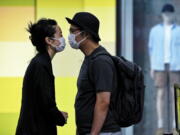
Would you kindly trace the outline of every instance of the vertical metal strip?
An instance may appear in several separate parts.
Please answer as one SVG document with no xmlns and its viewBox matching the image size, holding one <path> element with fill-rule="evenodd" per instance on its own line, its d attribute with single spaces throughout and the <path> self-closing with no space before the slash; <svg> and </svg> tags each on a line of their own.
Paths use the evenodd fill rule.
<svg viewBox="0 0 180 135">
<path fill-rule="evenodd" d="M 133 0 L 121 0 L 121 31 L 122 35 L 121 33 L 121 55 L 128 59 L 128 60 L 133 61 Z M 122 134 L 125 135 L 133 135 L 134 128 L 132 125 L 131 127 L 125 128 L 122 129 Z"/>
<path fill-rule="evenodd" d="M 133 59 L 133 0 L 122 0 L 122 11 L 121 9 L 122 15 L 122 26 L 121 24 L 122 30 L 122 44 L 121 42 L 122 46 L 121 50 L 122 56 L 123 56 L 132 61 Z"/>
<path fill-rule="evenodd" d="M 121 42 L 122 44 L 121 37 L 122 33 L 120 32 L 122 32 L 121 27 L 121 17 L 122 19 L 121 14 L 121 0 L 116 0 L 116 55 L 119 56 L 121 55 Z"/>
</svg>

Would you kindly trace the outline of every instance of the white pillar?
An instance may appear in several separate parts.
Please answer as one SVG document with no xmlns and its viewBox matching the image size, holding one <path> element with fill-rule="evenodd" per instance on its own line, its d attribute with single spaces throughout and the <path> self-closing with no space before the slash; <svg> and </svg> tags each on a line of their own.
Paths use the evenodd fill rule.
<svg viewBox="0 0 180 135">
<path fill-rule="evenodd" d="M 122 19 L 121 17 L 122 23 L 121 21 L 122 27 L 121 25 L 122 32 L 121 32 L 122 34 L 121 36 L 122 40 L 122 44 L 121 42 L 122 48 L 121 47 L 122 53 L 121 51 L 122 56 L 123 56 L 130 60 L 133 60 L 133 0 L 121 0 L 122 10 Z"/>
<path fill-rule="evenodd" d="M 133 61 L 133 0 L 121 0 L 121 7 L 122 5 L 121 9 L 122 9 L 121 13 L 122 13 L 121 15 L 122 19 L 121 17 L 122 23 L 121 21 L 122 26 L 121 27 L 122 31 L 121 34 L 122 32 L 121 38 L 122 38 L 121 42 L 122 40 L 121 47 L 122 47 L 121 50 L 121 55 L 128 59 L 128 60 Z M 126 128 L 122 128 L 122 134 L 125 135 L 131 135 L 135 134 L 133 132 L 133 126 Z"/>
</svg>

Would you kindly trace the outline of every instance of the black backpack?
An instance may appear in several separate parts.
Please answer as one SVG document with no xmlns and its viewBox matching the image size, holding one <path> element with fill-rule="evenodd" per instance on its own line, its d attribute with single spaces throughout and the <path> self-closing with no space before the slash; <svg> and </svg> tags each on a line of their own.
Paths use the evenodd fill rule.
<svg viewBox="0 0 180 135">
<path fill-rule="evenodd" d="M 88 76 L 90 77 L 90 72 L 92 60 L 99 56 L 100 55 L 108 55 L 113 61 L 117 71 L 117 83 L 118 85 L 112 96 L 111 101 L 110 109 L 112 110 L 114 117 L 116 121 L 120 127 L 127 127 L 138 123 L 141 121 L 143 113 L 144 101 L 144 93 L 145 89 L 143 72 L 141 68 L 141 67 L 134 63 L 127 60 L 123 57 L 113 56 L 106 52 L 100 52 L 95 55 L 90 61 L 89 66 Z"/>
</svg>

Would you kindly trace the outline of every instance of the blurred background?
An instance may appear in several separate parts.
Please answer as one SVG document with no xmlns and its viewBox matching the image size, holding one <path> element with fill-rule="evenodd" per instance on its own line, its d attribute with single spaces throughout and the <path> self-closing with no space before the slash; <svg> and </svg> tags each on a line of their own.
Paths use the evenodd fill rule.
<svg viewBox="0 0 180 135">
<path fill-rule="evenodd" d="M 156 125 L 155 97 L 156 93 L 152 80 L 149 75 L 150 66 L 148 52 L 148 38 L 151 27 L 162 21 L 160 17 L 162 6 L 166 3 L 170 3 L 174 5 L 176 10 L 176 17 L 178 24 L 180 19 L 179 12 L 180 14 L 180 0 L 0 0 L 0 79 L 0 135 L 11 135 L 15 134 L 15 131 L 19 114 L 21 102 L 22 82 L 25 71 L 31 59 L 36 53 L 34 48 L 29 41 L 29 36 L 26 30 L 26 28 L 29 22 L 33 22 L 41 18 L 53 18 L 58 22 L 63 32 L 63 36 L 67 39 L 69 32 L 69 26 L 64 17 L 68 17 L 72 18 L 75 13 L 81 11 L 87 11 L 96 15 L 100 21 L 100 36 L 102 40 L 100 43 L 113 55 L 123 55 L 128 59 L 134 61 L 142 66 L 145 74 L 146 90 L 145 97 L 144 114 L 142 122 L 135 126 L 123 130 L 123 135 L 155 135 Z M 59 134 L 64 135 L 75 135 L 74 100 L 76 93 L 76 81 L 83 58 L 83 54 L 73 49 L 72 50 L 68 44 L 66 50 L 62 53 L 58 54 L 53 61 L 53 66 L 54 74 L 56 77 L 56 101 L 58 106 L 61 110 L 68 111 L 69 115 L 68 123 L 64 128 L 58 127 Z"/>
</svg>

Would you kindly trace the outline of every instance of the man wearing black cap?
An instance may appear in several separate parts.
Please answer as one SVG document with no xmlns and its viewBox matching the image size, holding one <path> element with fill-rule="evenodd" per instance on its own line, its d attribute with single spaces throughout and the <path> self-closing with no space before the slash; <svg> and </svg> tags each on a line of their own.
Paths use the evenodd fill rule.
<svg viewBox="0 0 180 135">
<path fill-rule="evenodd" d="M 180 83 L 180 52 L 179 54 L 180 48 L 180 27 L 176 24 L 175 23 L 175 17 L 174 13 L 175 11 L 174 7 L 170 4 L 165 4 L 162 9 L 162 17 L 163 23 L 155 26 L 151 29 L 149 40 L 149 49 L 151 68 L 151 77 L 154 79 L 155 85 L 157 89 L 157 104 L 156 104 L 158 120 L 157 119 L 159 131 L 161 128 L 163 133 L 164 131 L 164 135 L 173 135 L 173 127 L 175 130 L 175 125 L 174 104 L 174 95 L 173 84 L 176 83 Z"/>
<path fill-rule="evenodd" d="M 80 12 L 76 13 L 73 19 L 66 18 L 69 24 L 71 24 L 69 29 L 70 33 L 68 37 L 70 46 L 75 49 L 79 49 L 83 52 L 85 56 L 79 75 L 77 84 L 78 90 L 75 103 L 76 120 L 77 130 L 77 135 L 120 135 L 120 128 L 116 122 L 115 122 L 114 118 L 110 109 L 111 96 L 113 93 L 113 91 L 116 87 L 116 78 L 115 67 L 112 60 L 109 56 L 105 55 L 98 55 L 98 53 L 109 53 L 103 47 L 99 45 L 100 38 L 98 33 L 99 31 L 99 20 L 93 14 L 86 12 Z"/>
</svg>

